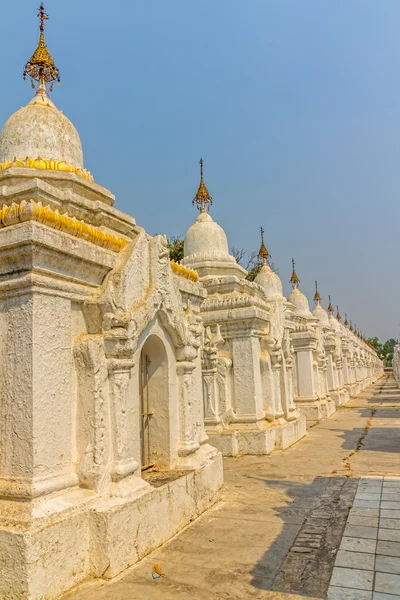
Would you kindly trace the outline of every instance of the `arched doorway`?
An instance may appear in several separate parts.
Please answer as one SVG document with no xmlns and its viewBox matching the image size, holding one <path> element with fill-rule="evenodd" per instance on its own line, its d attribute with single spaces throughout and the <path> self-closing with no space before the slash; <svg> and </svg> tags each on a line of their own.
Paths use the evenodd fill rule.
<svg viewBox="0 0 400 600">
<path fill-rule="evenodd" d="M 169 417 L 169 385 L 168 362 L 167 354 L 163 343 L 157 335 L 151 335 L 144 344 L 141 352 L 140 365 L 140 422 L 141 460 L 142 470 L 148 469 L 152 467 L 168 467 L 170 458 L 169 437 L 170 426 Z"/>
</svg>

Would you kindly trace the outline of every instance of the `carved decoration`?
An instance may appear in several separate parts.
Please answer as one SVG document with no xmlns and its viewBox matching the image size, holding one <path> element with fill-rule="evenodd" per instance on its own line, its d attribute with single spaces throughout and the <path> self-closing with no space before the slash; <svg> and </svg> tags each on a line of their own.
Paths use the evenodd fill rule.
<svg viewBox="0 0 400 600">
<path fill-rule="evenodd" d="M 73 173 L 91 182 L 95 182 L 90 172 L 85 169 L 78 167 L 76 167 L 64 161 L 58 161 L 54 159 L 45 159 L 38 157 L 34 159 L 27 157 L 23 159 L 14 158 L 13 161 L 6 161 L 0 164 L 0 172 L 14 167 L 25 168 L 29 168 L 62 172 Z"/>
<path fill-rule="evenodd" d="M 43 206 L 41 202 L 36 202 L 32 200 L 28 202 L 24 200 L 19 204 L 13 203 L 9 205 L 3 205 L 0 211 L 0 227 L 6 227 L 28 221 L 35 221 L 40 222 L 54 229 L 60 230 L 73 236 L 87 241 L 115 252 L 119 252 L 124 249 L 127 244 L 126 240 L 104 232 L 73 217 L 71 217 L 67 214 L 62 214 L 48 206 Z"/>
</svg>

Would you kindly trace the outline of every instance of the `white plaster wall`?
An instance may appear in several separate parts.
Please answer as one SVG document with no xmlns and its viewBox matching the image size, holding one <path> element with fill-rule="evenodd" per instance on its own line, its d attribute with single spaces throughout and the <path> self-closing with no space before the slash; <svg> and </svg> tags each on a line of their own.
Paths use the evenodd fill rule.
<svg viewBox="0 0 400 600">
<path fill-rule="evenodd" d="M 33 337 L 33 298 L 30 294 L 17 298 L 11 298 L 1 301 L 0 310 L 1 357 L 0 364 L 1 408 L 0 429 L 0 476 L 15 479 L 33 477 L 34 469 L 34 463 L 32 441 L 32 432 L 33 406 L 32 402 L 33 384 L 33 368 L 32 359 Z"/>
<path fill-rule="evenodd" d="M 33 308 L 34 314 L 32 355 L 34 374 L 33 405 L 33 434 L 35 475 L 44 477 L 57 474 L 72 473 L 72 450 L 71 446 L 72 412 L 71 380 L 72 376 L 71 315 L 70 300 L 56 296 L 35 294 L 33 298 L 34 303 Z"/>
</svg>

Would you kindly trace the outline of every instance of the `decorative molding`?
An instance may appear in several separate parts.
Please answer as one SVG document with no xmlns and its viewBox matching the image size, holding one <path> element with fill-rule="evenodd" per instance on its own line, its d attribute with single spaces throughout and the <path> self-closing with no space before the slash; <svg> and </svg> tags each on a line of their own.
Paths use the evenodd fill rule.
<svg viewBox="0 0 400 600">
<path fill-rule="evenodd" d="M 58 171 L 63 172 L 73 173 L 91 182 L 94 182 L 93 176 L 85 169 L 74 166 L 64 161 L 58 161 L 54 159 L 44 159 L 40 157 L 33 159 L 27 157 L 23 160 L 15 158 L 11 161 L 6 161 L 0 164 L 0 171 L 15 167 Z"/>
<path fill-rule="evenodd" d="M 179 264 L 172 260 L 170 262 L 172 271 L 176 274 L 190 280 L 194 282 L 198 282 L 199 276 L 197 272 L 187 268 Z"/>
<path fill-rule="evenodd" d="M 110 250 L 117 252 L 122 251 L 127 244 L 126 240 L 104 232 L 99 229 L 66 214 L 62 214 L 48 206 L 44 206 L 39 202 L 22 200 L 20 204 L 12 203 L 9 205 L 3 205 L 0 210 L 0 227 L 6 227 L 28 221 L 35 221 L 43 223 L 51 227 Z"/>
</svg>

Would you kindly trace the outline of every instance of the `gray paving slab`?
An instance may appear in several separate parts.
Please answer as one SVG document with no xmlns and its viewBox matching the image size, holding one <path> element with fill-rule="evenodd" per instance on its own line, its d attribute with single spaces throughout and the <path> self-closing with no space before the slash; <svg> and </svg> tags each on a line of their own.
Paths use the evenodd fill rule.
<svg viewBox="0 0 400 600">
<path fill-rule="evenodd" d="M 361 525 L 371 527 L 378 527 L 379 525 L 379 517 L 375 517 L 355 516 L 351 514 L 350 513 L 347 522 L 348 524 L 357 525 Z M 384 524 L 380 526 L 384 527 Z"/>
<path fill-rule="evenodd" d="M 355 497 L 355 501 L 362 500 L 378 501 L 382 498 L 380 493 L 362 492 L 357 492 L 356 496 Z M 391 498 L 388 499 L 391 500 Z"/>
<path fill-rule="evenodd" d="M 382 518 L 380 518 L 379 522 L 379 526 L 382 528 L 399 530 L 400 528 L 400 519 Z"/>
<path fill-rule="evenodd" d="M 380 511 L 379 507 L 377 508 L 369 508 L 355 507 L 353 506 L 350 511 L 350 515 L 352 516 L 369 517 L 379 517 L 380 515 Z"/>
<path fill-rule="evenodd" d="M 348 588 L 335 587 L 330 585 L 327 596 L 328 600 L 372 600 L 372 592 L 367 591 Z"/>
<path fill-rule="evenodd" d="M 334 567 L 331 580 L 331 586 L 345 587 L 363 590 L 373 590 L 374 570 L 367 570 L 339 567 Z M 388 591 L 379 589 L 376 591 Z"/>
<path fill-rule="evenodd" d="M 381 517 L 396 519 L 400 519 L 400 510 L 396 510 L 390 509 L 392 510 L 386 509 L 381 509 L 380 514 Z"/>
<path fill-rule="evenodd" d="M 347 537 L 343 536 L 340 546 L 340 549 L 350 551 L 366 553 L 375 553 L 377 544 L 376 540 L 370 539 L 351 537 Z"/>
<path fill-rule="evenodd" d="M 394 557 L 388 556 L 376 555 L 376 559 L 375 566 L 376 571 L 392 573 L 400 575 L 400 557 Z"/>
<path fill-rule="evenodd" d="M 387 509 L 400 510 L 400 501 L 394 501 L 382 500 L 380 508 L 383 509 Z"/>
<path fill-rule="evenodd" d="M 381 495 L 381 500 L 386 501 L 396 501 L 396 502 L 400 501 L 400 490 L 395 489 L 397 490 L 390 490 L 384 491 Z"/>
<path fill-rule="evenodd" d="M 386 541 L 378 541 L 377 546 L 376 553 L 381 554 L 389 556 L 395 556 L 400 557 L 400 543 L 398 542 Z"/>
<path fill-rule="evenodd" d="M 380 540 L 391 541 L 400 542 L 400 529 L 379 528 L 378 533 L 378 539 Z"/>
<path fill-rule="evenodd" d="M 383 573 L 377 572 L 375 578 L 374 591 L 381 592 L 389 594 L 397 594 L 400 590 L 400 575 L 393 574 L 389 573 Z"/>
<path fill-rule="evenodd" d="M 353 507 L 358 508 L 380 508 L 380 500 L 355 500 L 353 504 Z M 397 508 L 397 506 L 387 506 L 384 508 Z M 388 503 L 391 504 L 398 504 L 396 503 Z M 400 502 L 399 504 L 399 509 L 400 507 Z"/>
<path fill-rule="evenodd" d="M 370 554 L 359 552 L 339 550 L 336 556 L 335 566 L 342 567 L 361 569 L 374 570 L 375 566 L 375 554 Z"/>
<path fill-rule="evenodd" d="M 378 532 L 378 528 L 369 526 L 348 524 L 345 529 L 344 536 L 349 537 L 363 538 L 370 539 L 376 539 Z M 385 538 L 380 538 L 383 539 Z"/>
</svg>

